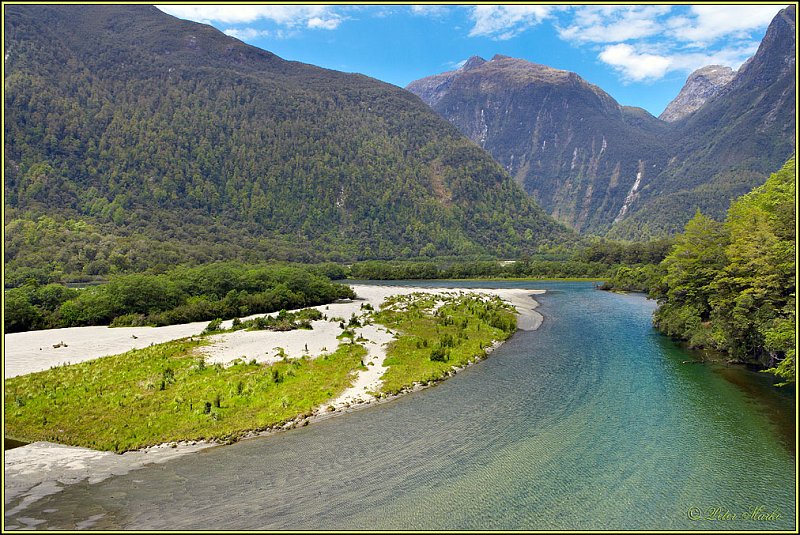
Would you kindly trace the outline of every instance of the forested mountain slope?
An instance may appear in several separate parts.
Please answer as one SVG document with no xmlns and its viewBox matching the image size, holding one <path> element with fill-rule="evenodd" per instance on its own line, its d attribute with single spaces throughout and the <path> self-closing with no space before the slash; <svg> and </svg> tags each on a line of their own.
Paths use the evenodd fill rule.
<svg viewBox="0 0 800 535">
<path fill-rule="evenodd" d="M 446 254 L 515 254 L 572 236 L 542 212 L 492 159 L 408 92 L 362 75 L 342 73 L 286 60 L 227 36 L 208 26 L 177 19 L 149 6 L 5 5 L 5 128 L 6 264 L 12 268 L 45 265 L 55 271 L 98 273 L 190 261 L 199 262 L 224 258 L 345 259 Z"/>
<path fill-rule="evenodd" d="M 775 16 L 755 56 L 740 68 L 732 80 L 711 92 L 699 108 L 670 123 L 657 119 L 642 109 L 620 106 L 614 99 L 576 74 L 504 56 L 496 56 L 489 61 L 474 57 L 459 70 L 420 79 L 406 87 L 495 157 L 551 215 L 582 232 L 605 234 L 619 238 L 639 238 L 678 232 L 698 209 L 720 219 L 732 200 L 756 186 L 793 154 L 795 131 L 795 8 L 791 5 Z"/>
<path fill-rule="evenodd" d="M 412 82 L 406 88 L 417 94 L 441 115 L 493 155 L 551 215 L 581 231 L 607 228 L 620 213 L 626 211 L 625 202 L 627 193 L 646 176 L 656 175 L 666 163 L 667 155 L 659 140 L 667 126 L 643 110 L 621 106 L 605 92 L 575 74 L 522 60 L 498 55 L 487 61 L 477 57 L 471 58 L 460 70 Z"/>
</svg>

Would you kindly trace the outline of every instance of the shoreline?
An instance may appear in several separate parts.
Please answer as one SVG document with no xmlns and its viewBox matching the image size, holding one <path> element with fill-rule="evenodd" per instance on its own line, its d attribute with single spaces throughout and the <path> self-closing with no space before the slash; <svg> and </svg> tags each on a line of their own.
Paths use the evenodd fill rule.
<svg viewBox="0 0 800 535">
<path fill-rule="evenodd" d="M 122 475 L 150 464 L 162 463 L 181 456 L 209 448 L 227 445 L 242 440 L 268 436 L 392 401 L 402 396 L 437 385 L 470 366 L 487 358 L 504 341 L 496 341 L 486 349 L 482 357 L 473 359 L 461 367 L 452 367 L 443 378 L 425 383 L 416 383 L 396 394 L 372 394 L 373 387 L 377 392 L 384 369 L 385 345 L 394 338 L 395 333 L 378 324 L 369 326 L 371 338 L 364 344 L 372 360 L 366 370 L 359 371 L 351 386 L 335 398 L 311 411 L 266 428 L 246 431 L 227 442 L 193 441 L 170 442 L 126 452 L 122 454 L 48 442 L 35 442 L 5 451 L 4 471 L 6 516 L 18 513 L 45 496 L 59 492 L 67 486 L 83 481 L 96 483 L 115 475 Z M 360 298 L 341 304 L 343 311 L 358 308 L 364 303 L 382 302 L 385 296 L 416 292 L 433 293 L 453 292 L 478 293 L 497 295 L 517 309 L 517 329 L 526 331 L 538 329 L 544 317 L 535 310 L 539 304 L 532 296 L 545 292 L 541 290 L 496 289 L 482 288 L 422 288 L 410 286 L 377 286 L 353 285 Z M 198 329 L 197 335 L 208 323 L 197 322 L 173 327 Z M 325 310 L 334 304 L 313 307 Z M 126 333 L 122 333 L 120 339 L 127 344 Z M 288 353 L 295 353 L 300 350 L 295 345 Z M 134 329 L 159 329 L 150 327 L 139 327 Z M 107 344 L 109 340 L 103 339 L 101 344 Z M 222 363 L 230 359 L 221 358 Z M 363 374 L 366 378 L 359 382 Z"/>
<path fill-rule="evenodd" d="M 283 424 L 258 431 L 250 431 L 235 442 L 269 436 L 330 419 L 336 417 L 393 401 L 412 393 L 421 391 L 439 385 L 464 370 L 487 359 L 492 352 L 503 345 L 504 341 L 497 341 L 485 349 L 484 357 L 471 359 L 467 364 L 460 366 L 454 366 L 444 377 L 426 382 L 417 382 L 395 394 L 383 394 L 364 401 L 337 406 L 334 410 L 326 410 L 318 408 L 310 415 L 300 415 Z M 232 443 L 207 443 L 209 447 L 224 446 Z"/>
<path fill-rule="evenodd" d="M 340 283 L 358 285 L 364 282 L 382 282 L 388 284 L 395 282 L 452 282 L 456 283 L 465 282 L 601 282 L 606 280 L 610 277 L 537 277 L 533 276 L 529 277 L 494 277 L 489 276 L 485 277 L 450 278 L 402 279 L 343 279 Z"/>
</svg>

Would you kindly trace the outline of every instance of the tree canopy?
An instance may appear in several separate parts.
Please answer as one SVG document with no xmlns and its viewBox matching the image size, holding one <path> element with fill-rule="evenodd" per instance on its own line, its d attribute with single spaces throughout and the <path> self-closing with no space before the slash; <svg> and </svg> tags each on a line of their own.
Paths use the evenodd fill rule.
<svg viewBox="0 0 800 535">
<path fill-rule="evenodd" d="M 795 316 L 796 280 L 795 254 L 796 248 L 795 161 L 792 157 L 780 171 L 771 175 L 766 183 L 738 199 L 731 205 L 724 223 L 717 222 L 698 212 L 678 237 L 673 248 L 662 264 L 665 275 L 651 291 L 660 301 L 654 324 L 666 333 L 689 341 L 692 345 L 723 350 L 739 361 L 761 363 L 789 383 L 795 380 Z"/>
</svg>

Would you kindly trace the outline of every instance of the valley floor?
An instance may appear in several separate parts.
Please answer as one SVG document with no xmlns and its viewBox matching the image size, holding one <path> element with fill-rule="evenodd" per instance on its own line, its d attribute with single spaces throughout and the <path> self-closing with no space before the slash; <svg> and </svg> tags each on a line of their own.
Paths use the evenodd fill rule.
<svg viewBox="0 0 800 535">
<path fill-rule="evenodd" d="M 60 491 L 64 486 L 86 480 L 91 483 L 140 468 L 146 464 L 163 462 L 180 455 L 211 447 L 215 443 L 193 442 L 166 444 L 119 454 L 45 442 L 36 442 L 5 452 L 4 475 L 6 515 L 18 513 L 40 498 Z M 263 331 L 239 331 L 217 334 L 210 337 L 211 344 L 203 348 L 207 362 L 227 364 L 236 359 L 276 362 L 285 356 L 294 358 L 335 350 L 340 342 L 337 338 L 343 330 L 333 318 L 342 318 L 345 322 L 364 313 L 368 305 L 377 310 L 387 297 L 420 292 L 435 294 L 456 293 L 462 290 L 411 287 L 354 285 L 358 299 L 315 307 L 329 319 L 312 322 L 313 330 L 298 330 L 281 332 Z M 26 374 L 68 363 L 76 363 L 201 333 L 207 321 L 164 327 L 135 327 L 125 328 L 85 327 L 7 334 L 5 338 L 5 378 Z M 326 418 L 380 401 L 381 377 L 385 371 L 386 345 L 396 337 L 389 329 L 377 324 L 368 324 L 354 329 L 368 353 L 364 360 L 366 368 L 359 371 L 351 386 L 330 402 L 314 411 L 314 415 L 288 423 L 287 428 Z M 544 291 L 501 289 L 471 289 L 470 292 L 496 295 L 517 308 L 517 328 L 534 331 L 542 323 L 542 316 L 534 310 L 538 305 L 530 296 Z M 221 326 L 229 328 L 231 319 Z"/>
</svg>

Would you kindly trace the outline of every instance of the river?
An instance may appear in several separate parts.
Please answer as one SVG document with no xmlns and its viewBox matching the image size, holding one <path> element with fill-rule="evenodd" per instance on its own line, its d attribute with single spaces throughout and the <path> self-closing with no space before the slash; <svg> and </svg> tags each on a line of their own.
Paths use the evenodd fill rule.
<svg viewBox="0 0 800 535">
<path fill-rule="evenodd" d="M 795 528 L 795 394 L 774 388 L 769 376 L 723 365 L 690 363 L 696 358 L 650 327 L 654 303 L 637 294 L 622 295 L 594 290 L 590 283 L 502 282 L 491 286 L 547 289 L 538 299 L 545 321 L 537 331 L 519 332 L 487 359 L 439 385 L 395 400 L 288 432 L 203 451 L 92 484 L 78 483 L 35 503 L 20 514 L 44 521 L 39 528 L 148 529 L 341 529 L 560 530 L 619 529 L 789 530 Z M 449 284 L 453 287 L 486 286 L 486 282 Z M 430 286 L 448 285 L 434 280 Z"/>
</svg>

